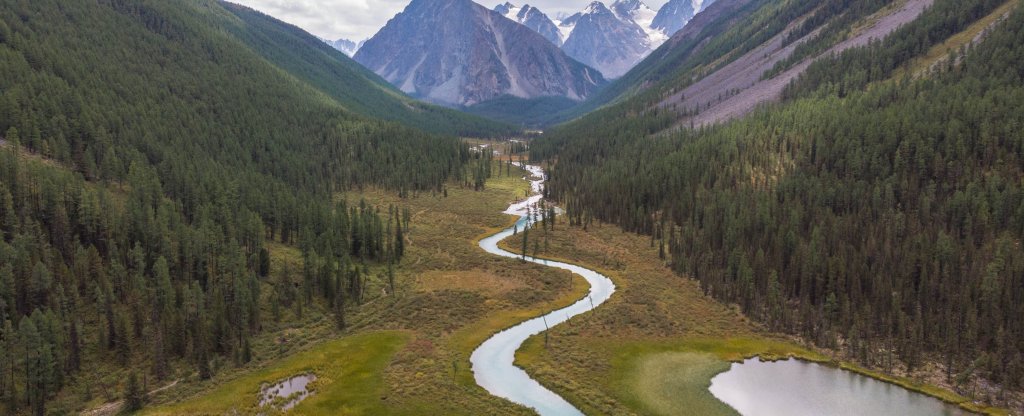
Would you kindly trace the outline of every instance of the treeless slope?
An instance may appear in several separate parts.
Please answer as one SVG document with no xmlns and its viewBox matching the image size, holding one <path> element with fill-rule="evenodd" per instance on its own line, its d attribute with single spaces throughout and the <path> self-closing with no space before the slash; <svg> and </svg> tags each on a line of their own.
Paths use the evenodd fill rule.
<svg viewBox="0 0 1024 416">
<path fill-rule="evenodd" d="M 790 56 L 798 45 L 809 40 L 817 35 L 817 30 L 799 41 L 784 46 L 783 39 L 797 24 L 793 24 L 787 30 L 772 38 L 762 46 L 751 51 L 747 54 L 663 101 L 661 107 L 675 106 L 679 110 L 696 108 L 701 111 L 696 116 L 682 119 L 681 123 L 691 123 L 696 126 L 718 123 L 745 115 L 761 104 L 779 100 L 784 88 L 818 59 L 852 48 L 865 45 L 873 39 L 881 39 L 901 26 L 914 20 L 928 7 L 932 4 L 934 0 L 906 0 L 901 6 L 883 11 L 869 19 L 869 25 L 821 54 L 798 63 L 788 70 L 768 79 L 761 79 L 762 75 L 776 64 Z"/>
</svg>

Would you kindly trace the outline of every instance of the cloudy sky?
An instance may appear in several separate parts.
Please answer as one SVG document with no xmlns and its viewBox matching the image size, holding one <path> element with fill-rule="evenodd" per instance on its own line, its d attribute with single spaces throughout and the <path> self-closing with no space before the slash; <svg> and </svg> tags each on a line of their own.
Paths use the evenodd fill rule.
<svg viewBox="0 0 1024 416">
<path fill-rule="evenodd" d="M 345 38 L 358 41 L 372 36 L 392 17 L 401 11 L 412 0 L 227 0 L 251 7 L 262 12 L 298 26 L 315 35 L 330 39 Z M 519 5 L 530 4 L 540 9 L 553 18 L 559 13 L 574 13 L 585 8 L 592 0 L 521 0 L 512 2 Z M 646 0 L 645 2 L 655 11 L 668 0 Z M 491 8 L 507 0 L 477 0 L 477 2 Z M 607 0 L 606 5 L 615 0 Z"/>
</svg>

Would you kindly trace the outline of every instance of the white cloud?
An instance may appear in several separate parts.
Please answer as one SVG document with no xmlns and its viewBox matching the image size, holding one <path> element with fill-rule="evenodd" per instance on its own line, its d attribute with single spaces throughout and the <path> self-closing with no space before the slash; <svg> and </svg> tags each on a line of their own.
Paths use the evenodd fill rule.
<svg viewBox="0 0 1024 416">
<path fill-rule="evenodd" d="M 284 21 L 298 26 L 315 35 L 330 39 L 345 38 L 358 41 L 372 36 L 392 17 L 403 10 L 411 0 L 229 0 L 255 9 Z M 559 13 L 572 13 L 584 9 L 592 0 L 517 0 L 512 2 L 516 4 L 530 4 L 540 9 L 553 18 Z M 645 2 L 655 11 L 668 0 L 651 0 Z M 484 0 L 477 2 L 491 8 L 507 0 Z M 607 5 L 615 0 L 605 0 Z"/>
</svg>

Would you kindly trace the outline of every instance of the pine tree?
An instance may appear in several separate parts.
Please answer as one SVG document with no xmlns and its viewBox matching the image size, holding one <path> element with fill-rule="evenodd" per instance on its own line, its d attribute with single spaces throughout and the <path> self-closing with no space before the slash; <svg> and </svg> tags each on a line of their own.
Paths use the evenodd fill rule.
<svg viewBox="0 0 1024 416">
<path fill-rule="evenodd" d="M 13 379 L 14 365 L 14 338 L 16 335 L 9 320 L 4 320 L 3 326 L 0 326 L 0 403 L 10 403 L 13 399 L 13 389 L 14 383 Z"/>
<path fill-rule="evenodd" d="M 268 276 L 270 272 L 270 258 L 269 251 L 265 248 L 261 248 L 259 251 L 259 265 L 258 270 L 259 276 L 264 278 Z"/>
<path fill-rule="evenodd" d="M 38 329 L 37 323 L 40 319 L 26 317 L 21 320 L 20 336 L 24 354 L 23 359 L 26 377 L 26 396 L 34 415 L 41 416 L 45 414 L 46 402 L 54 376 L 53 372 L 54 360 L 52 346 L 44 340 Z M 33 317 L 42 317 L 41 311 L 37 310 L 33 313 Z"/>
<path fill-rule="evenodd" d="M 0 181 L 0 240 L 8 242 L 12 240 L 17 224 L 16 214 L 13 203 L 13 198 L 5 185 Z"/>
<path fill-rule="evenodd" d="M 129 413 L 138 411 L 143 408 L 145 400 L 145 395 L 138 381 L 138 377 L 135 372 L 130 372 L 125 388 L 124 399 L 124 411 Z"/>
<path fill-rule="evenodd" d="M 339 330 L 345 330 L 347 326 L 345 314 L 346 314 L 345 308 L 346 296 L 344 296 L 344 292 L 339 290 L 337 293 L 333 303 L 333 309 L 334 317 L 336 325 Z"/>
<path fill-rule="evenodd" d="M 46 265 L 41 262 L 37 262 L 32 270 L 32 277 L 30 283 L 32 298 L 32 306 L 43 306 L 47 304 L 47 300 L 53 280 L 52 276 Z"/>
<path fill-rule="evenodd" d="M 173 315 L 172 304 L 173 289 L 170 280 L 170 274 L 167 262 L 163 256 L 154 261 L 153 270 L 155 284 L 151 298 L 151 316 L 153 351 L 153 370 L 157 380 L 163 380 L 167 375 L 169 368 L 167 357 L 166 336 L 167 324 L 164 320 Z"/>
<path fill-rule="evenodd" d="M 529 226 L 525 225 L 523 230 L 522 237 L 522 259 L 525 260 L 527 256 L 528 244 L 528 238 Z"/>
<path fill-rule="evenodd" d="M 396 262 L 400 260 L 404 255 L 405 245 L 404 238 L 403 228 L 400 224 L 394 228 L 396 228 L 394 245 L 395 257 Z"/>
</svg>

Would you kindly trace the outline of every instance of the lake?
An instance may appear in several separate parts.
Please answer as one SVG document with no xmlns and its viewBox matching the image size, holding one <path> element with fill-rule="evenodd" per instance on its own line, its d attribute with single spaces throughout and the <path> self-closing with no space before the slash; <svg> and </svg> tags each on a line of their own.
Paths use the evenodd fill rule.
<svg viewBox="0 0 1024 416">
<path fill-rule="evenodd" d="M 823 365 L 793 359 L 774 362 L 762 362 L 756 358 L 733 364 L 729 371 L 720 374 L 713 378 L 710 390 L 715 397 L 729 405 L 745 416 L 817 416 L 822 415 L 841 416 L 880 415 L 919 416 L 966 416 L 974 414 L 935 398 L 851 372 Z"/>
</svg>

